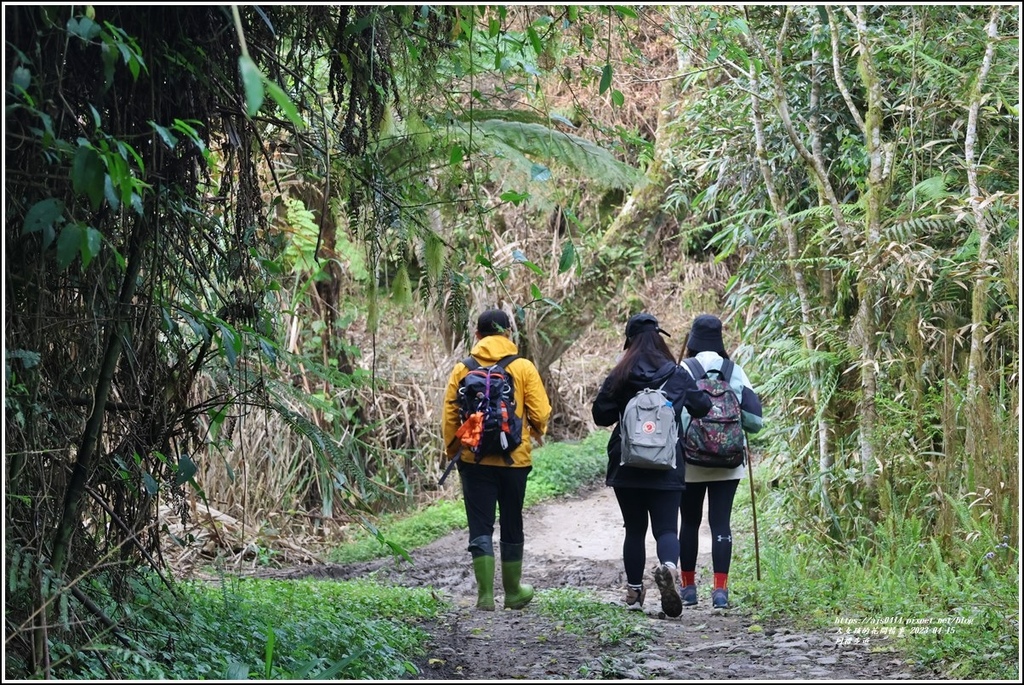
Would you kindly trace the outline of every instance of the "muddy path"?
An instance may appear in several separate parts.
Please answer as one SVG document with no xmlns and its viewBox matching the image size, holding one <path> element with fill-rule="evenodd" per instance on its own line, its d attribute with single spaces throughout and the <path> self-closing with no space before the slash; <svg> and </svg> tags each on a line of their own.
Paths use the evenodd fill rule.
<svg viewBox="0 0 1024 685">
<path fill-rule="evenodd" d="M 426 627 L 432 636 L 427 656 L 419 661 L 419 679 L 437 680 L 652 679 L 685 680 L 873 680 L 934 679 L 937 675 L 915 671 L 885 637 L 856 642 L 839 627 L 807 632 L 785 625 L 755 621 L 736 595 L 733 609 L 712 611 L 706 583 L 696 607 L 686 607 L 679 618 L 665 618 L 651 574 L 656 560 L 652 539 L 648 545 L 647 600 L 643 609 L 655 636 L 644 650 L 635 650 L 630 639 L 608 648 L 594 636 L 575 636 L 560 629 L 558 622 L 530 610 L 501 610 L 500 574 L 496 579 L 496 612 L 475 611 L 475 590 L 465 532 L 460 530 L 411 552 L 415 565 L 395 564 L 391 558 L 345 565 L 323 565 L 274 571 L 274 577 L 330 577 L 344 579 L 372 575 L 384 582 L 412 587 L 431 587 L 453 600 L 454 610 Z M 621 562 L 621 520 L 611 488 L 602 486 L 534 507 L 525 513 L 526 544 L 523 579 L 539 590 L 567 587 L 590 591 L 611 604 L 623 605 L 625 579 Z M 703 524 L 697 579 L 710 578 L 710 530 Z"/>
</svg>

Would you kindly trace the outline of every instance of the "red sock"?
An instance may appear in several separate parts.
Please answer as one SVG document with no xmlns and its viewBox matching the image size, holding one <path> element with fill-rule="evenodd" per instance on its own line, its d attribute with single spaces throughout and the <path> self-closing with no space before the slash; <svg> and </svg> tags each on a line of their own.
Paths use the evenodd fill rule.
<svg viewBox="0 0 1024 685">
<path fill-rule="evenodd" d="M 681 581 L 681 585 L 684 586 L 695 585 L 695 571 L 680 571 Z"/>
<path fill-rule="evenodd" d="M 727 585 L 728 573 L 719 573 L 715 572 L 714 575 L 714 589 L 726 589 Z"/>
</svg>

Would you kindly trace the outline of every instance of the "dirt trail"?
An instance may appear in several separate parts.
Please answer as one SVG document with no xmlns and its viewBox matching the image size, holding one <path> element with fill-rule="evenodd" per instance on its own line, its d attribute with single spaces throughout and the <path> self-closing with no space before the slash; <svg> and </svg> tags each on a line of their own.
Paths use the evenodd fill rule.
<svg viewBox="0 0 1024 685">
<path fill-rule="evenodd" d="M 841 626 L 807 633 L 786 626 L 755 622 L 743 608 L 741 597 L 734 597 L 735 609 L 711 610 L 708 586 L 704 581 L 699 604 L 673 619 L 664 617 L 650 571 L 656 563 L 653 539 L 648 544 L 647 600 L 644 609 L 656 636 L 647 649 L 632 653 L 626 640 L 612 648 L 600 645 L 595 636 L 575 636 L 558 629 L 557 621 L 542 617 L 528 607 L 522 611 L 501 610 L 500 574 L 496 580 L 497 612 L 475 611 L 475 593 L 465 531 L 457 531 L 412 552 L 416 566 L 396 566 L 390 559 L 346 565 L 319 566 L 274 573 L 279 577 L 315 576 L 349 578 L 373 574 L 383 581 L 413 587 L 430 586 L 451 597 L 456 608 L 427 628 L 433 637 L 418 678 L 431 680 L 656 679 L 685 680 L 866 680 L 933 679 L 935 675 L 914 671 L 886 639 L 871 638 L 869 643 L 845 644 Z M 577 496 L 565 497 L 530 509 L 525 513 L 526 544 L 523 578 L 538 590 L 563 587 L 586 589 L 612 604 L 622 605 L 625 583 L 621 560 L 622 523 L 611 489 L 602 486 Z M 698 583 L 710 578 L 710 533 L 704 520 L 697 573 Z"/>
</svg>

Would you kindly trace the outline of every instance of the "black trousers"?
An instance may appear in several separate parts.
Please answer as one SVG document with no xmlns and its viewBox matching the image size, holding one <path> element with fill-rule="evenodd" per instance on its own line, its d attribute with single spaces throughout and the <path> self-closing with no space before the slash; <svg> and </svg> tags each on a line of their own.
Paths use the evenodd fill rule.
<svg viewBox="0 0 1024 685">
<path fill-rule="evenodd" d="M 528 475 L 533 467 L 510 467 L 481 465 L 459 461 L 458 465 L 468 525 L 470 542 L 480 536 L 493 537 L 496 513 L 500 511 L 500 541 L 510 544 L 524 544 L 523 518 L 522 513 Z"/>
</svg>

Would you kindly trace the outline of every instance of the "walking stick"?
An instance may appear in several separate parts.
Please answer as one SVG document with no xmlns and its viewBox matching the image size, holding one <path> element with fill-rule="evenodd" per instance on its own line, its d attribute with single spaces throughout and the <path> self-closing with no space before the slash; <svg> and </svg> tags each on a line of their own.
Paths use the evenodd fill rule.
<svg viewBox="0 0 1024 685">
<path fill-rule="evenodd" d="M 753 466 L 751 461 L 749 448 L 745 443 L 745 451 L 747 459 L 748 473 L 748 479 L 750 483 L 751 498 L 755 551 L 756 577 L 759 582 L 761 578 L 759 550 L 759 541 L 756 515 L 755 492 L 753 478 Z"/>
</svg>

